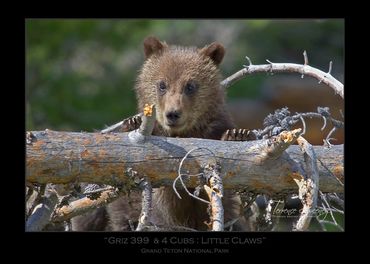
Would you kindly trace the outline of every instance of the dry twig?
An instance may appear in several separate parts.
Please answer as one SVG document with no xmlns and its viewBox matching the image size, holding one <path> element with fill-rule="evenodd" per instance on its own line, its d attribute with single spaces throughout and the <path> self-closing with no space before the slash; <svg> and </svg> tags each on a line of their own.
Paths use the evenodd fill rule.
<svg viewBox="0 0 370 264">
<path fill-rule="evenodd" d="M 223 188 L 222 179 L 220 175 L 220 169 L 221 169 L 220 165 L 216 163 L 217 164 L 209 165 L 209 164 L 204 167 L 204 176 L 207 180 L 210 186 L 204 185 L 205 190 L 210 200 L 211 212 L 211 216 L 210 218 L 212 226 L 212 231 L 224 231 L 224 211 L 222 203 L 223 192 Z"/>
<path fill-rule="evenodd" d="M 299 197 L 303 205 L 303 208 L 300 217 L 295 225 L 294 230 L 301 231 L 307 230 L 309 226 L 312 215 L 316 207 L 319 187 L 319 175 L 317 165 L 317 158 L 312 146 L 301 136 L 297 140 L 299 145 L 304 153 L 306 178 L 301 175 L 297 174 L 293 174 L 293 179 L 297 184 L 299 188 Z"/>
<path fill-rule="evenodd" d="M 290 72 L 294 72 L 302 74 L 302 76 L 307 75 L 313 77 L 329 86 L 338 94 L 344 99 L 344 88 L 343 84 L 334 78 L 331 74 L 332 62 L 330 62 L 328 74 L 322 71 L 308 65 L 308 60 L 306 51 L 304 53 L 304 64 L 284 63 L 274 63 L 268 60 L 265 60 L 270 64 L 257 65 L 253 65 L 248 57 L 246 57 L 250 65 L 244 65 L 243 69 L 230 76 L 222 81 L 221 85 L 226 89 L 231 86 L 236 82 L 242 79 L 247 75 L 258 73 L 273 73 Z"/>
<path fill-rule="evenodd" d="M 152 207 L 152 187 L 148 178 L 143 178 L 142 182 L 138 185 L 142 190 L 142 207 L 141 212 L 139 218 L 138 225 L 136 229 L 136 231 L 141 231 L 143 230 L 145 226 L 149 226 L 150 222 Z"/>
</svg>

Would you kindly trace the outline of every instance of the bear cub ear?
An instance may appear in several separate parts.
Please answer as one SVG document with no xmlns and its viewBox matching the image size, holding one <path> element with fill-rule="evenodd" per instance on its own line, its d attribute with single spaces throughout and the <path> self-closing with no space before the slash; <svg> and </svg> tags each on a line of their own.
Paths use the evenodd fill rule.
<svg viewBox="0 0 370 264">
<path fill-rule="evenodd" d="M 157 38 L 153 36 L 148 36 L 144 41 L 144 49 L 145 59 L 147 59 L 154 54 L 158 54 L 168 47 L 168 45 L 164 42 L 162 42 Z"/>
<path fill-rule="evenodd" d="M 218 43 L 219 42 L 214 42 L 209 45 L 206 46 L 200 50 L 200 54 L 210 57 L 211 60 L 217 65 L 219 65 L 222 61 L 225 54 L 225 49 L 222 44 Z"/>
</svg>

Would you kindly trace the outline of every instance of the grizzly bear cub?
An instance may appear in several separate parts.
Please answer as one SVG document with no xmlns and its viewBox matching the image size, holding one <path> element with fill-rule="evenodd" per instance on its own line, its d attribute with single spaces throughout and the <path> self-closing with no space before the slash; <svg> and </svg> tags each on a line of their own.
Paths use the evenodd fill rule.
<svg viewBox="0 0 370 264">
<path fill-rule="evenodd" d="M 227 130 L 235 127 L 225 106 L 225 92 L 220 85 L 221 75 L 218 66 L 224 57 L 225 49 L 220 43 L 215 42 L 200 49 L 189 47 L 170 46 L 154 37 L 147 37 L 144 42 L 145 61 L 137 80 L 135 88 L 138 104 L 138 110 L 141 112 L 145 104 L 155 104 L 157 111 L 157 121 L 152 135 L 172 137 L 189 137 L 213 139 L 220 139 Z M 206 204 L 188 196 L 184 190 L 179 191 L 182 199 L 178 198 L 171 186 L 154 189 L 153 198 L 152 223 L 158 226 L 183 226 L 200 230 L 208 230 L 209 217 Z M 72 222 L 72 230 L 102 230 L 125 231 L 129 230 L 128 220 L 136 221 L 140 212 L 140 194 L 135 192 L 130 195 L 136 202 L 128 202 L 127 196 L 108 205 L 106 209 L 101 208 L 94 212 L 84 216 L 75 217 Z M 234 224 L 233 230 L 247 230 L 246 220 L 241 216 L 241 199 L 230 191 L 225 190 L 223 199 L 225 214 L 225 222 L 239 217 L 239 221 Z M 204 193 L 200 195 L 205 198 Z"/>
</svg>

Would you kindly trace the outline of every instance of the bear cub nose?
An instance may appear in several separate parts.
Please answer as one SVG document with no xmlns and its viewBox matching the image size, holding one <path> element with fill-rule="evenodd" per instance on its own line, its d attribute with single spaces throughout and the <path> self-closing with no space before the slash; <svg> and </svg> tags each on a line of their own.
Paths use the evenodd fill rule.
<svg viewBox="0 0 370 264">
<path fill-rule="evenodd" d="M 174 125 L 180 117 L 181 116 L 181 112 L 179 111 L 169 111 L 171 112 L 167 112 L 166 115 L 169 125 Z"/>
</svg>

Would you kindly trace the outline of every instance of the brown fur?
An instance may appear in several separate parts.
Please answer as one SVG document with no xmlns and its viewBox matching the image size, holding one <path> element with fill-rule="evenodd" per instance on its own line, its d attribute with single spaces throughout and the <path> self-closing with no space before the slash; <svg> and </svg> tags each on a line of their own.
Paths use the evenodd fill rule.
<svg viewBox="0 0 370 264">
<path fill-rule="evenodd" d="M 161 136 L 182 137 L 192 137 L 214 139 L 221 139 L 222 134 L 228 129 L 235 127 L 225 108 L 225 96 L 224 91 L 220 86 L 221 76 L 217 66 L 222 61 L 225 51 L 223 46 L 216 42 L 201 49 L 173 46 L 169 46 L 153 37 L 149 37 L 144 42 L 144 48 L 146 60 L 139 75 L 135 89 L 137 94 L 138 110 L 141 111 L 146 103 L 157 105 L 157 122 L 153 134 Z M 154 195 L 153 221 L 157 224 L 172 225 L 182 225 L 205 231 L 207 227 L 204 222 L 208 222 L 207 205 L 188 196 L 184 191 L 180 192 L 182 200 L 177 197 L 171 187 L 163 187 L 155 190 Z M 240 213 L 240 201 L 229 192 L 226 192 L 224 202 L 227 207 L 225 211 L 225 222 L 234 218 Z M 181 113 L 175 127 L 168 126 L 166 114 L 172 111 Z M 196 83 L 197 90 L 191 95 L 186 94 L 186 85 L 190 82 Z M 166 91 L 162 96 L 158 90 L 161 82 L 165 83 Z"/>
<path fill-rule="evenodd" d="M 145 104 L 155 104 L 157 109 L 157 121 L 152 135 L 176 137 L 192 137 L 214 139 L 221 139 L 222 134 L 227 130 L 235 127 L 225 108 L 225 96 L 224 91 L 220 86 L 221 77 L 218 67 L 224 57 L 225 49 L 220 43 L 213 43 L 201 49 L 187 47 L 169 46 L 154 37 L 148 37 L 144 42 L 144 51 L 146 58 L 136 83 L 135 89 L 137 97 L 139 113 L 143 110 Z M 210 222 L 206 204 L 188 196 L 184 191 L 180 191 L 181 199 L 177 197 L 171 187 L 163 187 L 154 190 L 153 200 L 152 219 L 153 223 L 160 226 L 184 226 L 201 230 L 207 230 L 206 222 Z M 124 231 L 128 230 L 128 219 L 136 220 L 139 215 L 139 210 L 130 210 L 126 199 L 120 199 L 106 207 L 110 220 L 110 229 Z M 225 222 L 240 216 L 241 206 L 240 198 L 229 191 L 225 191 L 223 202 L 225 211 Z M 244 217 L 235 224 L 234 230 L 246 230 L 246 223 Z M 169 117 L 171 113 L 176 116 L 172 123 Z M 141 208 L 138 200 L 133 208 Z M 187 90 L 188 85 L 195 89 Z M 165 88 L 161 93 L 160 87 Z M 202 192 L 203 199 L 207 199 Z"/>
<path fill-rule="evenodd" d="M 199 50 L 195 48 L 188 48 L 173 46 L 169 46 L 152 37 L 148 37 L 144 43 L 144 48 L 146 56 L 146 60 L 138 77 L 137 84 L 135 88 L 138 101 L 138 108 L 141 112 L 146 103 L 157 105 L 157 125 L 153 134 L 156 135 L 176 137 L 192 137 L 216 139 L 220 139 L 223 133 L 229 128 L 234 127 L 230 117 L 225 108 L 224 97 L 225 99 L 224 91 L 220 86 L 221 76 L 216 65 L 221 62 L 224 54 L 224 49 L 222 45 L 218 43 L 214 43 Z M 166 112 L 173 110 L 180 110 L 182 114 L 179 121 L 182 125 L 179 127 L 171 128 L 166 125 Z M 185 84 L 190 81 L 195 81 L 199 87 L 193 96 L 187 96 L 184 92 Z M 158 85 L 160 81 L 164 81 L 168 89 L 165 95 L 158 97 Z"/>
</svg>

